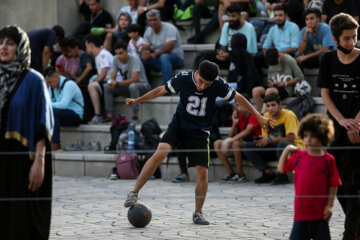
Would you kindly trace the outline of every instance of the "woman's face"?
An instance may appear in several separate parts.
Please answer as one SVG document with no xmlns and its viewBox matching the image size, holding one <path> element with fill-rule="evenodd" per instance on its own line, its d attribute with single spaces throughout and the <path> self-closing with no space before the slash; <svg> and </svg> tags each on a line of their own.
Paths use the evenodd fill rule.
<svg viewBox="0 0 360 240">
<path fill-rule="evenodd" d="M 129 24 L 129 20 L 127 16 L 121 16 L 118 21 L 118 26 L 119 24 L 120 29 L 122 29 L 122 30 L 127 28 Z"/>
<path fill-rule="evenodd" d="M 6 38 L 0 39 L 0 62 L 7 63 L 8 63 L 14 60 L 15 58 L 18 46 L 14 41 L 5 37 Z"/>
</svg>

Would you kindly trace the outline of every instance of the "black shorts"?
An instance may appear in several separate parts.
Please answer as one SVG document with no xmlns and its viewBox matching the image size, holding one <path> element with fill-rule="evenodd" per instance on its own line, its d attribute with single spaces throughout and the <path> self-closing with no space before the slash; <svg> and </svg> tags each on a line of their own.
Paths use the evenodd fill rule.
<svg viewBox="0 0 360 240">
<path fill-rule="evenodd" d="M 288 97 L 289 97 L 289 95 L 285 88 L 283 87 L 275 87 L 278 91 L 279 92 L 280 100 L 282 100 Z"/>
<path fill-rule="evenodd" d="M 168 127 L 167 131 L 165 133 L 160 142 L 166 143 L 170 144 L 173 148 L 184 149 L 193 149 L 197 151 L 193 151 L 190 150 L 184 153 L 188 158 L 189 163 L 188 166 L 193 167 L 198 165 L 203 166 L 209 168 L 210 159 L 209 142 L 209 138 L 197 138 L 184 135 L 181 131 L 177 129 L 172 127 Z"/>
</svg>

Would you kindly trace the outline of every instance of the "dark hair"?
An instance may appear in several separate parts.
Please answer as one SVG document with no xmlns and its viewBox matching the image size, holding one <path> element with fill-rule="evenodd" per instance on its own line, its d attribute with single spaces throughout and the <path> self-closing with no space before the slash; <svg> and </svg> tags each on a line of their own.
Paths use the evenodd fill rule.
<svg viewBox="0 0 360 240">
<path fill-rule="evenodd" d="M 279 51 L 274 47 L 270 47 L 272 48 L 267 49 L 265 53 L 265 63 L 269 66 L 277 65 L 280 62 L 278 61 L 279 55 Z"/>
<path fill-rule="evenodd" d="M 332 120 L 326 115 L 317 113 L 318 114 L 309 114 L 304 117 L 300 122 L 300 124 L 298 130 L 298 136 L 303 139 L 304 137 L 304 133 L 306 132 L 310 132 L 312 136 L 318 138 L 323 146 L 328 146 L 332 141 L 334 137 L 334 125 Z"/>
<path fill-rule="evenodd" d="M 217 64 L 209 61 L 207 60 L 205 60 L 201 62 L 199 66 L 199 75 L 207 81 L 209 81 L 213 82 L 218 76 L 220 70 Z"/>
<path fill-rule="evenodd" d="M 232 49 L 242 49 L 246 50 L 247 48 L 247 39 L 245 35 L 241 33 L 237 33 L 233 35 L 232 35 L 230 43 L 230 45 Z"/>
<path fill-rule="evenodd" d="M 101 38 L 97 35 L 91 34 L 87 34 L 84 39 L 86 41 L 89 43 L 93 43 L 95 46 L 100 48 L 102 44 Z"/>
<path fill-rule="evenodd" d="M 347 30 L 358 29 L 359 25 L 356 21 L 351 15 L 344 13 L 340 13 L 332 17 L 329 23 L 331 30 L 332 34 L 335 38 L 338 41 L 343 32 L 343 30 Z"/>
<path fill-rule="evenodd" d="M 278 102 L 276 103 L 280 104 L 280 97 L 278 93 L 270 93 L 266 95 L 265 95 L 264 99 L 264 103 L 270 102 L 273 101 Z"/>
<path fill-rule="evenodd" d="M 128 33 L 132 32 L 136 32 L 140 33 L 141 31 L 141 26 L 138 24 L 132 24 L 127 27 L 127 31 Z"/>
<path fill-rule="evenodd" d="M 56 67 L 50 66 L 46 68 L 43 72 L 43 76 L 45 77 L 49 76 L 49 77 L 56 73 L 58 73 L 55 68 Z"/>
<path fill-rule="evenodd" d="M 59 46 L 62 47 L 67 47 L 68 46 L 68 42 L 69 42 L 67 38 L 63 38 L 65 39 L 61 39 L 59 42 Z"/>
<path fill-rule="evenodd" d="M 314 15 L 318 18 L 321 18 L 321 11 L 319 9 L 315 8 L 308 8 L 306 11 L 305 9 L 304 16 L 305 17 L 310 14 L 316 14 Z"/>
<path fill-rule="evenodd" d="M 65 32 L 63 28 L 59 25 L 55 25 L 52 29 L 53 30 L 56 32 L 56 36 L 59 37 L 60 40 L 64 38 L 65 36 Z"/>
<path fill-rule="evenodd" d="M 79 40 L 75 38 L 68 38 L 67 43 L 70 48 L 73 49 L 77 46 L 77 47 L 81 48 L 81 44 Z"/>
<path fill-rule="evenodd" d="M 18 45 L 19 45 L 21 38 L 21 36 L 18 31 L 16 27 L 11 26 L 9 27 L 5 27 L 0 30 L 0 39 L 8 38 L 9 39 L 13 41 Z"/>
<path fill-rule="evenodd" d="M 274 7 L 274 12 L 277 11 L 284 11 L 285 16 L 287 13 L 287 8 L 285 4 L 280 4 L 282 5 L 278 5 Z"/>
<path fill-rule="evenodd" d="M 118 17 L 117 20 L 118 22 L 121 16 L 126 16 L 127 17 L 129 22 L 131 22 L 131 17 L 129 13 L 125 12 L 121 12 Z"/>
<path fill-rule="evenodd" d="M 242 10 L 243 11 L 242 7 L 239 4 L 235 3 L 231 3 L 226 9 L 226 11 L 230 13 L 234 13 L 235 12 L 240 14 Z"/>
<path fill-rule="evenodd" d="M 113 50 L 120 49 L 127 50 L 128 45 L 127 43 L 123 41 L 120 41 L 118 42 L 114 45 Z"/>
</svg>

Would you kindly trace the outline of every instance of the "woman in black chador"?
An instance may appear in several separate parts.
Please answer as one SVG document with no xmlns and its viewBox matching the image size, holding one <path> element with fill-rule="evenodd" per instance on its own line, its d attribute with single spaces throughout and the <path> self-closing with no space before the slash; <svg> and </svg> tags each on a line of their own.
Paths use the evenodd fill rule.
<svg viewBox="0 0 360 240">
<path fill-rule="evenodd" d="M 10 26 L 0 29 L 0 219 L 1 239 L 48 239 L 49 235 L 51 214 L 52 178 L 51 155 L 45 152 L 49 149 L 49 143 L 51 138 L 54 120 L 48 91 L 44 79 L 40 73 L 28 68 L 30 64 L 30 50 L 28 37 L 24 31 L 16 26 Z"/>
</svg>

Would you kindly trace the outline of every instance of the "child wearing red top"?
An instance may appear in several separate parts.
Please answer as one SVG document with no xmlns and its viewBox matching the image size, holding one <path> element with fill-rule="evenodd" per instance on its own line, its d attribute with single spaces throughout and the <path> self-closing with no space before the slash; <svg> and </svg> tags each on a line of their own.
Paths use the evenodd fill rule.
<svg viewBox="0 0 360 240">
<path fill-rule="evenodd" d="M 289 172 L 294 172 L 295 197 L 294 208 L 294 223 L 290 238 L 291 240 L 296 239 L 319 239 L 323 240 L 330 239 L 329 222 L 332 215 L 334 200 L 337 191 L 337 187 L 341 185 L 341 181 L 339 176 L 334 157 L 322 149 L 323 146 L 328 146 L 332 141 L 334 134 L 333 122 L 326 115 L 320 114 L 308 114 L 300 123 L 298 132 L 298 136 L 302 138 L 306 146 L 306 150 L 302 150 L 292 145 L 288 145 L 284 150 L 280 158 L 278 166 L 278 172 L 282 173 Z"/>
<path fill-rule="evenodd" d="M 241 182 L 246 181 L 246 177 L 243 171 L 242 166 L 242 154 L 240 150 L 246 141 L 253 141 L 253 138 L 261 135 L 261 128 L 259 123 L 257 119 L 245 108 L 234 102 L 234 110 L 232 118 L 233 121 L 232 126 L 227 138 L 224 140 L 216 140 L 214 143 L 214 147 L 217 155 L 224 165 L 228 173 L 221 179 L 222 181 Z M 232 153 L 234 157 L 236 165 L 236 174 L 233 170 L 229 163 L 227 158 L 229 153 Z M 233 151 L 229 151 L 228 147 Z"/>
</svg>

